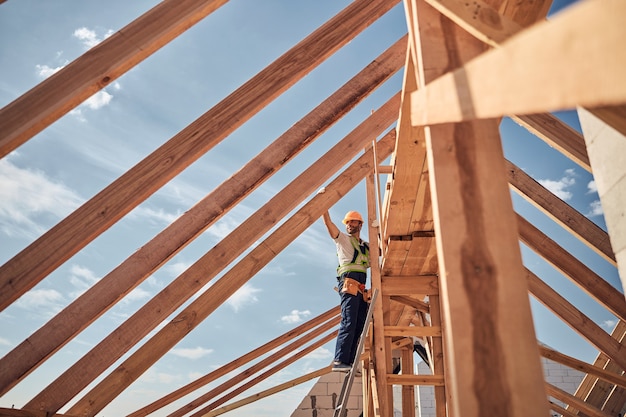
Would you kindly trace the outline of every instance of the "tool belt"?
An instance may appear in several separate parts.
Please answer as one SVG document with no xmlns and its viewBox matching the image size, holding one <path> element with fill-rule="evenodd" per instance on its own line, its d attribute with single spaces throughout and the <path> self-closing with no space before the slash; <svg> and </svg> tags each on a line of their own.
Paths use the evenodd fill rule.
<svg viewBox="0 0 626 417">
<path fill-rule="evenodd" d="M 352 278 L 344 277 L 343 280 L 343 285 L 340 291 L 342 293 L 347 293 L 355 296 L 359 293 L 361 293 L 365 302 L 369 302 L 371 299 L 371 295 L 369 291 L 365 288 L 365 284 L 362 284 L 358 281 Z"/>
</svg>

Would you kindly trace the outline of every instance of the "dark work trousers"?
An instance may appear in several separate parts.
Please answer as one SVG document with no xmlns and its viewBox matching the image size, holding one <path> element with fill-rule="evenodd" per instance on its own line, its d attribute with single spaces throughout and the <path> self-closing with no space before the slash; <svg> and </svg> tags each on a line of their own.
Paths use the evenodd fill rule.
<svg viewBox="0 0 626 417">
<path fill-rule="evenodd" d="M 366 319 L 368 304 L 365 302 L 361 293 L 354 295 L 340 292 L 341 304 L 341 319 L 337 337 L 335 355 L 334 360 L 342 363 L 351 365 L 355 358 L 360 335 L 363 329 Z M 346 275 L 360 282 L 365 284 L 367 274 L 350 272 Z M 343 285 L 343 276 L 338 279 L 338 287 L 340 291 Z"/>
</svg>

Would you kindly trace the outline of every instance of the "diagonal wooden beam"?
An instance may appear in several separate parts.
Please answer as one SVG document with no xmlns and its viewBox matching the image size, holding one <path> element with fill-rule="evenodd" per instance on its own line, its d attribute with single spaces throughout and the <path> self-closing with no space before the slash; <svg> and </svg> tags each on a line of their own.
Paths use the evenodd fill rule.
<svg viewBox="0 0 626 417">
<path fill-rule="evenodd" d="M 574 108 L 578 106 L 592 107 L 622 105 L 626 102 L 626 83 L 622 83 L 623 69 L 626 65 L 626 50 L 617 46 L 626 36 L 626 27 L 620 23 L 626 12 L 626 3 L 617 1 L 608 2 L 592 0 L 577 3 L 548 22 L 540 23 L 509 40 L 499 49 L 490 51 L 473 60 L 457 70 L 448 72 L 411 96 L 411 119 L 414 126 L 429 125 L 467 120 L 500 117 L 511 114 L 527 114 Z"/>
<path fill-rule="evenodd" d="M 613 417 L 610 415 L 605 413 L 601 410 L 593 406 L 557 387 L 551 384 L 546 383 L 546 390 L 549 395 L 567 404 L 573 405 L 578 409 L 584 412 L 587 416 L 592 417 Z"/>
<path fill-rule="evenodd" d="M 173 347 L 195 327 L 225 301 L 316 220 L 321 217 L 322 213 L 349 191 L 373 169 L 373 159 L 370 151 L 359 158 L 326 187 L 326 192 L 317 195 L 250 252 L 219 280 L 211 286 L 154 336 L 82 398 L 70 410 L 79 414 L 91 416 L 98 412 L 118 395 L 133 381 Z M 187 270 L 185 274 L 196 281 L 214 267 L 217 259 L 248 241 L 247 232 L 255 223 L 275 226 L 276 222 L 293 208 L 279 214 L 274 205 L 290 205 L 302 201 L 302 195 L 309 195 L 317 189 L 338 164 L 317 162 L 312 168 L 300 175 L 301 180 L 293 182 L 267 204 L 257 211 L 257 216 L 250 217 L 218 245 Z M 394 134 L 388 134 L 381 139 L 378 148 L 381 161 L 388 157 L 393 148 Z M 336 151 L 328 154 L 336 155 Z"/>
<path fill-rule="evenodd" d="M 564 249 L 529 222 L 518 214 L 517 219 L 520 240 L 560 271 L 589 295 L 623 321 L 626 320 L 626 302 L 622 293 Z"/>
<path fill-rule="evenodd" d="M 521 196 L 559 224 L 568 230 L 582 242 L 613 265 L 617 266 L 615 257 L 608 234 L 594 223 L 544 187 L 518 167 L 509 161 L 505 161 L 508 178 L 510 186 Z"/>
<path fill-rule="evenodd" d="M 546 307 L 552 311 L 581 336 L 608 356 L 623 368 L 626 369 L 626 351 L 620 343 L 614 339 L 599 326 L 534 274 L 527 269 L 525 271 L 529 289 L 532 295 Z"/>
<path fill-rule="evenodd" d="M 357 0 L 347 7 L 220 102 L 123 175 L 6 263 L 0 269 L 0 311 L 6 307 L 99 235 L 212 148 L 283 92 L 293 85 L 395 5 L 400 0 Z M 197 3 L 205 3 L 199 0 L 193 0 Z"/>
<path fill-rule="evenodd" d="M 626 388 L 626 377 L 615 372 L 609 371 L 603 368 L 584 362 L 542 345 L 539 345 L 541 355 L 546 358 L 562 364 L 571 368 L 604 380 L 616 385 Z"/>
<path fill-rule="evenodd" d="M 311 372 L 307 374 L 258 393 L 252 395 L 243 399 L 234 402 L 209 412 L 206 416 L 211 417 L 217 416 L 241 407 L 279 392 L 327 374 L 331 372 L 331 367 L 327 366 L 316 371 Z"/>
<path fill-rule="evenodd" d="M 133 254 L 73 302 L 0 360 L 0 395 L 8 391 L 59 349 L 139 284 L 236 205 L 328 129 L 403 65 L 406 41 L 404 36 L 376 59 L 268 146 L 238 171 Z"/>
</svg>

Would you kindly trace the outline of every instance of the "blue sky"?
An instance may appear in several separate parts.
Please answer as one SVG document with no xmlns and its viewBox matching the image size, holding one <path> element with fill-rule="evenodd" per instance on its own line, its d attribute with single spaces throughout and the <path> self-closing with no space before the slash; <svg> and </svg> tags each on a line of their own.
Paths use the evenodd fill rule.
<svg viewBox="0 0 626 417">
<path fill-rule="evenodd" d="M 350 3 L 345 0 L 320 0 L 312 2 L 233 0 L 2 160 L 0 164 L 0 260 L 4 263 L 66 216 Z M 199 160 L 0 314 L 0 356 L 6 353 L 246 163 L 407 31 L 401 4 Z M 117 415 L 132 411 L 238 357 L 337 304 L 334 291 L 335 248 L 319 220 L 300 237 L 99 415 Z M 107 2 L 107 8 L 94 1 L 45 2 L 30 0 L 10 0 L 0 6 L 0 106 L 7 104 L 159 2 L 145 0 Z M 21 406 L 213 246 L 366 117 L 402 87 L 400 72 L 255 192 L 38 369 L 24 382 L 0 399 L 0 407 Z M 605 229 L 602 213 L 591 175 L 506 118 L 501 127 L 506 157 Z M 538 336 L 542 341 L 570 355 L 592 362 L 597 352 L 533 300 Z M 615 270 L 522 200 L 513 195 L 515 207 L 612 284 L 621 289 Z M 523 248 L 525 264 L 557 289 L 568 292 L 579 308 L 610 332 L 614 318 L 528 250 Z M 289 415 L 311 386 L 307 384 L 233 412 L 228 415 Z M 329 364 L 334 341 L 261 384 L 255 393 Z M 363 183 L 330 210 L 336 223 L 348 209 L 366 210 Z M 563 112 L 558 115 L 579 130 L 574 112 Z M 555 10 L 569 3 L 555 1 Z"/>
</svg>

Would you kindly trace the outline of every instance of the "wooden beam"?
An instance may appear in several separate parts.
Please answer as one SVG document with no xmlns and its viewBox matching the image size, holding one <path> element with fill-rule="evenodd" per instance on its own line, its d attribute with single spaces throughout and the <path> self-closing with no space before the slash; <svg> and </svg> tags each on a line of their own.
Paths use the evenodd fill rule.
<svg viewBox="0 0 626 417">
<path fill-rule="evenodd" d="M 227 2 L 227 0 L 187 0 L 183 1 L 167 0 L 160 3 L 116 33 L 106 39 L 17 99 L 0 110 L 0 157 L 3 157 L 54 122 L 95 93 L 112 82 L 166 44 Z"/>
<path fill-rule="evenodd" d="M 315 196 L 232 268 L 182 311 L 169 323 L 82 398 L 70 409 L 81 414 L 97 413 L 186 335 L 205 318 L 224 302 L 316 220 L 373 169 L 373 159 L 370 151 L 356 160 L 326 187 L 326 192 Z M 318 161 L 249 218 L 183 274 L 195 281 L 207 275 L 215 266 L 216 261 L 248 241 L 248 231 L 256 223 L 275 226 L 277 220 L 286 214 L 278 214 L 278 206 L 296 204 L 305 196 L 311 195 L 320 187 L 325 175 L 333 170 L 323 158 Z M 378 145 L 379 157 L 383 160 L 391 153 L 395 137 L 392 132 L 382 138 Z M 333 158 L 345 156 L 334 147 L 327 155 Z M 62 387 L 67 390 L 63 385 L 53 383 L 53 387 Z M 359 136 L 368 136 L 364 131 Z"/>
<path fill-rule="evenodd" d="M 560 271 L 573 282 L 599 303 L 604 306 L 621 320 L 626 320 L 626 301 L 622 293 L 564 249 L 521 216 L 517 214 L 517 222 L 520 240 Z"/>
<path fill-rule="evenodd" d="M 557 404 L 552 401 L 549 401 L 550 407 L 550 409 L 562 415 L 562 417 L 579 417 L 577 414 L 573 413 Z"/>
<path fill-rule="evenodd" d="M 500 14 L 497 9 L 493 8 L 490 4 L 480 0 L 474 0 L 470 2 L 462 0 L 426 0 L 428 4 L 479 40 L 493 47 L 497 46 L 520 31 L 523 27 L 516 22 Z"/>
<path fill-rule="evenodd" d="M 548 144 L 559 151 L 588 172 L 592 172 L 584 138 L 581 134 L 559 119 L 551 114 L 547 113 L 542 114 L 532 114 L 515 116 L 511 116 L 511 119 Z"/>
<path fill-rule="evenodd" d="M 170 314 L 181 303 L 193 294 L 197 292 L 221 270 L 236 259 L 246 247 L 267 232 L 280 219 L 296 207 L 299 202 L 316 191 L 326 180 L 332 176 L 334 171 L 348 162 L 363 144 L 377 136 L 382 129 L 390 124 L 399 104 L 399 97 L 395 96 L 386 104 L 312 165 L 228 236 L 201 258 L 191 267 L 143 306 L 140 310 L 89 352 L 33 400 L 34 404 L 43 404 L 58 409 L 87 386 L 96 376 L 103 372 L 119 358 L 129 347 L 138 342 Z M 343 176 L 339 184 L 343 187 L 353 186 L 365 173 L 372 163 L 372 158 L 364 161 L 362 156 L 358 161 L 363 161 L 361 167 L 351 165 L 346 171 L 346 175 L 351 172 L 361 177 L 348 180 Z M 389 155 L 394 137 L 387 134 L 382 140 L 382 148 L 378 151 L 385 157 Z M 339 199 L 340 195 L 321 194 L 333 202 Z M 298 236 L 289 232 L 287 236 Z M 183 323 L 191 318 L 185 317 Z"/>
<path fill-rule="evenodd" d="M 626 135 L 626 105 L 621 105 L 619 106 L 607 106 L 592 108 L 587 108 L 587 110 L 622 134 L 622 135 Z"/>
<path fill-rule="evenodd" d="M 626 369 L 626 351 L 620 343 L 614 339 L 592 320 L 575 307 L 559 294 L 546 284 L 531 271 L 526 268 L 526 277 L 528 281 L 529 291 L 544 305 L 558 316 L 576 332 L 607 355 L 624 369 Z"/>
<path fill-rule="evenodd" d="M 423 385 L 442 386 L 444 383 L 442 376 L 430 375 L 407 375 L 387 374 L 387 385 Z"/>
<path fill-rule="evenodd" d="M 378 301 L 372 305 L 373 310 L 372 315 L 372 343 L 371 347 L 374 367 L 378 375 L 385 375 L 392 369 L 391 348 L 391 339 L 385 332 L 384 326 L 390 322 L 389 314 L 386 314 L 388 306 L 388 297 L 381 296 Z M 375 185 L 374 174 L 371 174 L 366 177 L 366 190 L 368 225 L 368 236 L 380 236 L 380 229 L 373 224 L 372 220 L 377 218 Z M 370 278 L 372 290 L 377 290 L 382 294 L 382 287 L 379 246 L 370 241 Z M 393 412 L 393 394 L 391 387 L 387 387 L 382 380 L 376 380 L 379 406 L 383 416 Z"/>
<path fill-rule="evenodd" d="M 411 97 L 411 113 L 413 127 L 468 120 L 501 117 L 506 115 L 548 112 L 580 106 L 591 107 L 622 105 L 626 102 L 626 85 L 623 81 L 623 69 L 626 65 L 626 49 L 617 47 L 626 36 L 626 27 L 619 22 L 626 13 L 626 3 L 618 1 L 603 1 L 592 0 L 577 3 L 548 22 L 540 23 L 510 39 L 501 48 L 486 53 L 455 71 L 451 71 L 432 82 L 425 88 L 413 93 Z"/>
<path fill-rule="evenodd" d="M 589 364 L 542 345 L 539 345 L 541 355 L 546 358 L 582 372 L 586 374 L 590 374 L 613 384 L 626 388 L 626 376 Z"/>
<path fill-rule="evenodd" d="M 420 294 L 430 295 L 431 294 L 436 294 L 439 292 L 438 283 L 438 277 L 435 275 L 423 275 L 421 276 L 382 276 L 382 294 L 386 296 L 396 296 Z"/>
<path fill-rule="evenodd" d="M 546 389 L 548 394 L 553 397 L 567 404 L 573 405 L 578 409 L 582 411 L 590 417 L 613 417 L 608 414 L 606 414 L 599 409 L 593 406 L 557 387 L 551 384 L 546 383 Z"/>
<path fill-rule="evenodd" d="M 432 326 L 385 326 L 384 331 L 386 336 L 399 336 L 403 337 L 406 336 L 429 337 L 441 337 L 441 328 Z"/>
<path fill-rule="evenodd" d="M 63 346 L 181 250 L 231 209 L 298 154 L 401 67 L 406 46 L 406 38 L 402 38 L 349 81 L 284 133 L 234 174 L 129 257 L 53 318 L 0 360 L 0 395 L 5 393 L 41 364 L 47 358 Z"/>
<path fill-rule="evenodd" d="M 574 395 L 579 398 L 583 399 L 589 404 L 600 408 L 606 402 L 608 395 L 612 388 L 612 384 L 604 381 L 591 374 L 584 375 L 584 377 Z M 624 372 L 622 368 L 608 357 L 605 353 L 599 352 L 593 366 L 604 369 L 602 370 L 621 374 Z M 620 320 L 613 329 L 611 336 L 621 344 L 623 344 L 626 333 L 626 323 Z M 575 407 L 568 406 L 568 410 L 576 412 Z"/>
<path fill-rule="evenodd" d="M 430 307 L 428 303 L 410 297 L 404 296 L 391 296 L 390 299 L 397 302 L 404 304 L 417 310 L 422 311 L 429 314 Z"/>
<path fill-rule="evenodd" d="M 317 66 L 391 8 L 399 0 L 360 0 L 354 2 L 247 82 L 168 141 L 6 263 L 0 269 L 0 312 L 56 268 L 190 165 Z M 191 1 L 202 5 L 207 2 L 198 0 L 185 0 L 184 5 Z"/>
<path fill-rule="evenodd" d="M 440 274 L 440 295 L 444 331 L 446 368 L 446 386 L 450 401 L 447 405 L 452 415 L 465 416 L 506 415 L 510 416 L 547 415 L 548 411 L 542 373 L 526 286 L 522 274 L 522 263 L 515 229 L 510 227 L 515 221 L 506 180 L 493 175 L 494 170 L 504 169 L 504 165 L 497 119 L 477 122 L 431 126 L 426 131 L 428 163 Z M 413 126 L 423 125 L 413 100 L 434 83 L 433 78 L 460 67 L 486 50 L 485 45 L 456 27 L 453 23 L 422 2 L 417 2 L 420 62 L 426 86 L 411 94 L 411 121 Z M 455 96 L 456 103 L 464 103 L 467 96 Z"/>
<path fill-rule="evenodd" d="M 316 371 L 314 371 L 271 388 L 252 395 L 248 397 L 234 402 L 225 406 L 213 410 L 206 414 L 206 417 L 214 417 L 225 413 L 270 396 L 313 379 L 327 374 L 331 372 L 331 367 L 327 366 Z"/>
<path fill-rule="evenodd" d="M 296 337 L 300 336 L 312 329 L 323 324 L 325 321 L 331 323 L 331 327 L 337 324 L 338 320 L 334 318 L 339 312 L 339 307 L 334 307 L 326 312 L 300 325 L 286 333 L 238 358 L 224 365 L 204 376 L 193 381 L 150 404 L 128 415 L 127 417 L 144 417 L 187 395 L 196 390 L 241 367 L 248 363 L 273 350 Z M 329 330 L 329 327 L 323 327 L 323 331 Z"/>
<path fill-rule="evenodd" d="M 415 386 L 411 385 L 403 385 L 401 391 L 401 403 L 402 417 L 415 417 L 416 408 L 415 393 Z M 414 374 L 413 348 L 411 344 L 411 349 L 402 349 L 401 354 L 401 369 L 403 375 L 410 375 Z"/>
<path fill-rule="evenodd" d="M 505 161 L 509 184 L 514 191 L 570 232 L 580 240 L 614 266 L 617 265 L 609 237 L 607 233 L 590 220 L 540 184 L 518 167 L 509 161 Z"/>
</svg>

